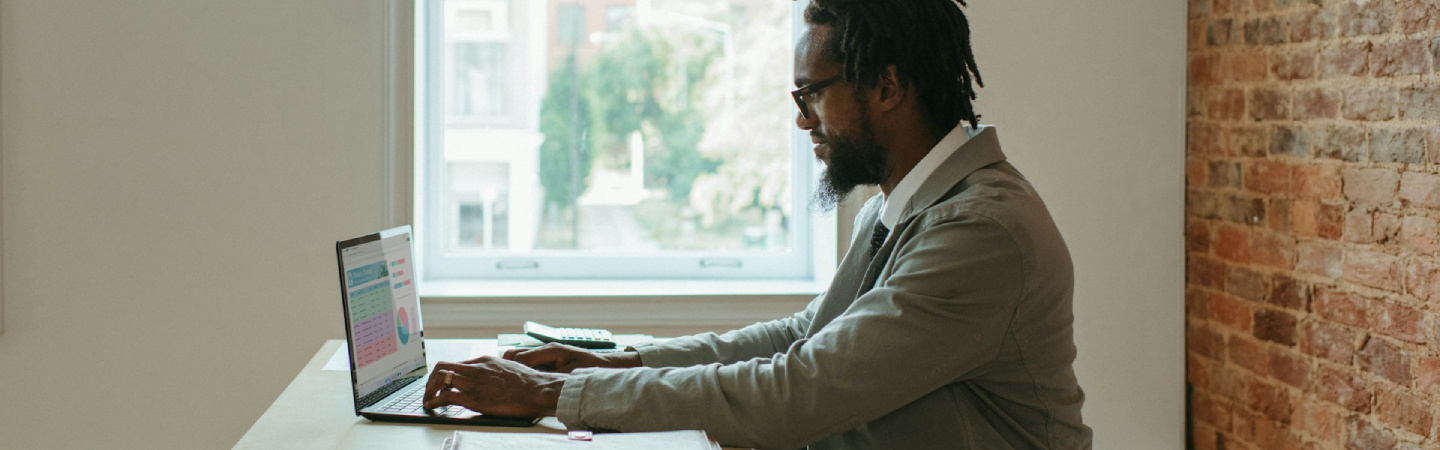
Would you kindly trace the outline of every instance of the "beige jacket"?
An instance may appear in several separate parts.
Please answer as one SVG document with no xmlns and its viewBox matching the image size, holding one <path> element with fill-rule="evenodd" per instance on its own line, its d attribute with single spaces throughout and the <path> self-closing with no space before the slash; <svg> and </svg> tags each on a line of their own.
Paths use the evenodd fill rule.
<svg viewBox="0 0 1440 450">
<path fill-rule="evenodd" d="M 853 243 L 826 292 L 795 315 L 718 335 L 708 333 L 638 348 L 645 369 L 577 369 L 564 386 L 556 415 L 569 427 L 634 431 L 701 429 L 724 444 L 765 448 L 866 449 L 1082 449 L 1091 447 L 1091 430 L 1080 419 L 1084 397 L 1071 367 L 1076 355 L 1072 329 L 1073 270 L 1067 249 L 1046 208 L 1028 181 L 1004 159 L 994 127 L 984 129 L 941 165 L 904 207 L 901 219 L 872 259 L 869 240 L 882 198 L 872 198 L 857 218 Z"/>
</svg>

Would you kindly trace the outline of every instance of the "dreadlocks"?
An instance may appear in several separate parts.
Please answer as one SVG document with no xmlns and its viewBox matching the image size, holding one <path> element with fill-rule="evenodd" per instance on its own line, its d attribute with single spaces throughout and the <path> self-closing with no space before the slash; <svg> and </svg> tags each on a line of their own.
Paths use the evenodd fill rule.
<svg viewBox="0 0 1440 450">
<path fill-rule="evenodd" d="M 921 109 L 929 120 L 931 129 L 941 137 L 963 120 L 977 129 L 979 116 L 975 114 L 972 103 L 977 97 L 972 83 L 984 87 L 970 45 L 968 19 L 959 6 L 967 6 L 963 0 L 813 0 L 803 14 L 807 23 L 832 27 L 832 33 L 823 51 L 827 57 L 843 62 L 843 78 L 853 83 L 857 92 L 864 87 L 873 86 L 883 68 L 894 63 L 903 82 L 907 80 L 916 86 Z"/>
</svg>

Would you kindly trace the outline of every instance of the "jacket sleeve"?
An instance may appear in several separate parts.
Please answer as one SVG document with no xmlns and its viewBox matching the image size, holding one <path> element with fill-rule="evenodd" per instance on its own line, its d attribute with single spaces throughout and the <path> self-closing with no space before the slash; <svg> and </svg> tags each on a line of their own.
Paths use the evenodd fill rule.
<svg viewBox="0 0 1440 450">
<path fill-rule="evenodd" d="M 713 363 L 728 364 L 763 356 L 770 356 L 783 351 L 793 343 L 804 336 L 823 294 L 811 301 L 805 309 L 791 316 L 767 322 L 761 322 L 722 334 L 706 333 L 672 339 L 663 342 L 637 345 L 635 349 L 646 367 L 681 367 Z"/>
<path fill-rule="evenodd" d="M 908 240 L 899 241 L 891 276 L 856 300 L 847 311 L 809 338 L 798 340 L 782 353 L 727 365 L 629 369 L 584 369 L 574 372 L 562 389 L 557 416 L 569 427 L 638 431 L 701 429 L 724 444 L 765 448 L 797 448 L 874 420 L 948 384 L 974 377 L 977 367 L 997 357 L 1023 291 L 1023 255 L 1008 233 L 992 220 L 976 215 L 959 215 L 940 223 L 919 225 Z"/>
</svg>

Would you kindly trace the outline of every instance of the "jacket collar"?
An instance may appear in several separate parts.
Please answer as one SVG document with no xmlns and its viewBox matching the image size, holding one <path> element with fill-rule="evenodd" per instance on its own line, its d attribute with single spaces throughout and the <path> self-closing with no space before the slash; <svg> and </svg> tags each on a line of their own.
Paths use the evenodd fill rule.
<svg viewBox="0 0 1440 450">
<path fill-rule="evenodd" d="M 993 126 L 984 126 L 979 133 L 968 140 L 955 152 L 937 167 L 905 205 L 897 223 L 905 223 L 915 215 L 938 202 L 957 185 L 972 173 L 984 167 L 1006 160 L 1000 148 L 997 132 Z"/>
</svg>

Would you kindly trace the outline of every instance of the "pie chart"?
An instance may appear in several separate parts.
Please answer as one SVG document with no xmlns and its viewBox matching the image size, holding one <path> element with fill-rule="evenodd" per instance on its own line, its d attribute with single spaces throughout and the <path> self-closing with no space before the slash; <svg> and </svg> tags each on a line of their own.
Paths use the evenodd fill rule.
<svg viewBox="0 0 1440 450">
<path fill-rule="evenodd" d="M 409 327 L 409 323 L 407 311 L 403 307 L 399 309 L 397 318 L 398 336 L 401 345 L 407 345 L 410 334 L 408 329 Z"/>
</svg>

